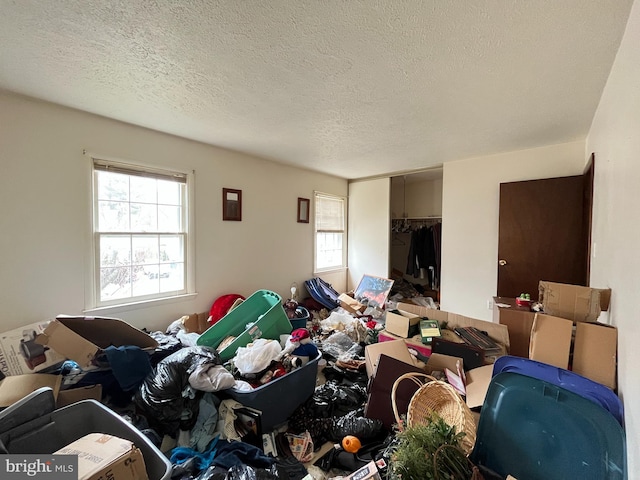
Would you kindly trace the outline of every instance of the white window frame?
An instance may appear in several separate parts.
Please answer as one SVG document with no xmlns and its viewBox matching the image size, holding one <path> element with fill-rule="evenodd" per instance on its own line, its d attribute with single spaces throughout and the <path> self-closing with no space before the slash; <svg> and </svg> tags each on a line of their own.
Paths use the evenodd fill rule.
<svg viewBox="0 0 640 480">
<path fill-rule="evenodd" d="M 347 198 L 343 196 L 314 191 L 314 260 L 313 258 L 314 273 L 323 273 L 335 271 L 342 271 L 347 269 L 347 248 L 348 244 L 347 233 Z M 340 265 L 333 265 L 326 267 L 318 267 L 318 233 L 338 233 L 342 234 L 342 256 Z M 337 229 L 323 230 L 319 225 L 319 217 L 318 213 L 319 203 L 323 199 L 328 199 L 334 201 L 338 200 L 342 202 L 342 218 L 343 222 L 342 229 Z"/>
<path fill-rule="evenodd" d="M 153 305 L 190 299 L 195 297 L 195 263 L 194 254 L 195 250 L 194 229 L 194 171 L 190 172 L 164 169 L 149 165 L 101 156 L 84 153 L 90 158 L 91 198 L 91 255 L 89 280 L 91 285 L 87 290 L 85 297 L 85 313 L 109 311 L 129 310 Z M 96 164 L 102 165 L 98 169 L 112 168 L 126 174 L 128 170 L 133 174 L 151 178 L 161 178 L 180 177 L 184 179 L 185 189 L 182 200 L 182 232 L 143 232 L 133 231 L 117 232 L 125 235 L 133 235 L 149 233 L 154 234 L 179 234 L 183 236 L 183 242 L 184 280 L 182 289 L 101 301 L 100 296 L 100 236 L 114 232 L 98 232 L 98 199 L 96 169 Z"/>
</svg>

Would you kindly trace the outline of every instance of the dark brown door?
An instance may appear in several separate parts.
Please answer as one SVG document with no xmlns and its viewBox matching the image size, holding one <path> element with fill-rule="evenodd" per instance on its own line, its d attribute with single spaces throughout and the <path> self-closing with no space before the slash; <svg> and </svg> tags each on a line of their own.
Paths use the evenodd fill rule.
<svg viewBox="0 0 640 480">
<path fill-rule="evenodd" d="M 500 184 L 498 267 L 498 296 L 515 297 L 523 293 L 530 293 L 532 301 L 538 299 L 538 282 L 542 280 L 586 286 L 587 276 L 584 203 L 584 179 L 582 175 L 566 177 L 507 183 Z"/>
</svg>

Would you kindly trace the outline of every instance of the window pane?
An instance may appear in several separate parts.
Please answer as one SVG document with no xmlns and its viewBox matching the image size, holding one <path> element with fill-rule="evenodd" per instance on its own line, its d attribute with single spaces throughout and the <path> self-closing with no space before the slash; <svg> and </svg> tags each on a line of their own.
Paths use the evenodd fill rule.
<svg viewBox="0 0 640 480">
<path fill-rule="evenodd" d="M 343 233 L 317 233 L 316 248 L 316 268 L 323 269 L 333 267 L 341 267 L 343 262 Z"/>
<path fill-rule="evenodd" d="M 131 243 L 130 236 L 126 235 L 115 236 L 113 235 L 102 235 L 100 238 L 100 267 L 117 267 L 130 265 L 131 261 Z"/>
<path fill-rule="evenodd" d="M 113 173 L 100 171 L 96 171 L 98 188 L 98 200 L 129 201 L 129 176 L 127 175 Z"/>
<path fill-rule="evenodd" d="M 103 301 L 129 297 L 131 293 L 131 286 L 130 269 L 127 267 L 123 267 L 119 268 L 100 268 L 100 300 Z"/>
<path fill-rule="evenodd" d="M 98 204 L 98 231 L 105 232 L 125 232 L 129 231 L 129 203 L 115 202 L 99 201 Z"/>
<path fill-rule="evenodd" d="M 160 291 L 162 292 L 183 290 L 184 286 L 184 263 L 169 263 L 160 265 Z"/>
<path fill-rule="evenodd" d="M 131 203 L 131 231 L 146 232 L 157 232 L 157 206 L 152 204 Z"/>
<path fill-rule="evenodd" d="M 184 185 L 180 183 L 171 181 L 157 180 L 158 196 L 158 203 L 168 205 L 182 205 L 182 192 Z"/>
<path fill-rule="evenodd" d="M 182 232 L 182 223 L 181 218 L 182 208 L 178 206 L 174 206 L 158 205 L 158 231 L 163 232 Z"/>
<path fill-rule="evenodd" d="M 131 197 L 131 202 L 152 203 L 157 203 L 157 180 L 153 178 L 148 178 L 136 176 L 132 176 L 130 179 L 131 189 L 130 193 Z"/>
<path fill-rule="evenodd" d="M 164 235 L 160 237 L 160 263 L 181 262 L 184 260 L 184 241 L 182 235 Z"/>
<path fill-rule="evenodd" d="M 159 265 L 146 265 L 142 267 L 138 267 L 141 269 L 139 273 L 136 277 L 133 283 L 132 295 L 135 296 L 150 295 L 159 293 Z"/>
<path fill-rule="evenodd" d="M 133 263 L 138 265 L 159 264 L 159 250 L 158 235 L 143 235 L 137 236 L 133 235 L 132 239 L 133 259 Z"/>
</svg>

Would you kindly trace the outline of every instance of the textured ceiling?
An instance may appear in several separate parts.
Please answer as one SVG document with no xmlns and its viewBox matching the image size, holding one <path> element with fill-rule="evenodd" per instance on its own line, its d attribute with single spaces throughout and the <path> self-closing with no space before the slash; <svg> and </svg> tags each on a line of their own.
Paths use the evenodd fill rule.
<svg viewBox="0 0 640 480">
<path fill-rule="evenodd" d="M 586 136 L 624 30 L 632 0 L 535 0 L 417 1 L 273 0 L 269 1 L 79 0 L 0 0 L 0 88 L 176 135 L 348 178 L 356 178 L 427 168 L 451 160 L 578 140 Z"/>
</svg>

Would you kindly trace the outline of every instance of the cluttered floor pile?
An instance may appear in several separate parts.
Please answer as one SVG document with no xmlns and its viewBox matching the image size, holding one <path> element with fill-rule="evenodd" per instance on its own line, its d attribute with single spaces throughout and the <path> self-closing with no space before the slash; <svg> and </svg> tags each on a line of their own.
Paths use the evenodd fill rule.
<svg viewBox="0 0 640 480">
<path fill-rule="evenodd" d="M 124 344 L 99 345 L 84 359 L 60 337 L 64 334 L 80 335 L 90 346 L 97 342 L 90 330 L 113 333 L 120 324 L 102 324 L 94 319 L 60 317 L 48 325 L 38 342 L 64 355 L 67 361 L 47 374 L 56 376 L 59 393 L 100 386 L 99 405 L 120 418 L 116 421 L 89 419 L 104 412 L 90 413 L 85 406 L 69 440 L 57 430 L 55 447 L 46 447 L 59 452 L 82 451 L 77 442 L 91 440 L 96 433 L 128 439 L 143 452 L 136 465 L 146 464 L 146 470 L 129 466 L 117 479 L 233 480 L 264 479 L 297 480 L 362 479 L 494 479 L 506 477 L 493 471 L 483 455 L 489 447 L 476 439 L 481 401 L 471 402 L 473 379 L 465 377 L 461 358 L 437 354 L 425 355 L 435 326 L 429 323 L 416 344 L 407 343 L 411 333 L 381 340 L 380 335 L 392 335 L 385 330 L 384 310 L 396 305 L 341 301 L 329 286 L 316 279 L 306 287 L 316 294 L 298 303 L 293 297 L 284 301 L 276 293 L 262 289 L 247 298 L 235 294 L 218 298 L 208 314 L 185 316 L 172 322 L 165 331 L 136 331 L 134 335 L 122 335 Z M 16 416 L 16 404 L 0 413 L 0 441 L 5 453 L 44 453 L 18 439 L 28 430 Z M 539 385 L 511 384 L 508 375 L 522 364 L 487 347 L 483 359 L 485 377 L 495 375 L 494 359 L 501 357 L 504 380 L 497 392 L 483 394 L 496 396 L 496 402 L 510 404 L 505 391 L 537 389 Z M 63 415 L 88 402 L 80 402 L 49 412 L 48 421 L 63 429 Z M 617 441 L 617 429 L 590 425 L 587 433 Z M 579 404 L 567 404 L 564 410 L 539 421 L 566 424 L 567 411 Z M 607 398 L 609 411 L 622 408 L 598 389 L 590 389 L 594 397 Z M 610 457 L 607 469 L 624 471 L 624 459 Z M 438 337 L 452 326 L 450 322 L 435 322 Z M 538 402 L 544 407 L 551 396 L 547 390 Z M 513 424 L 516 413 L 507 411 L 506 418 Z M 490 437 L 500 427 L 484 427 Z M 92 455 L 80 456 L 81 468 Z M 514 411 L 523 407 L 515 402 L 509 407 Z M 598 447 L 577 446 L 591 449 L 595 457 Z M 127 428 L 115 425 L 122 419 Z M 88 435 L 78 441 L 79 432 Z"/>
</svg>

